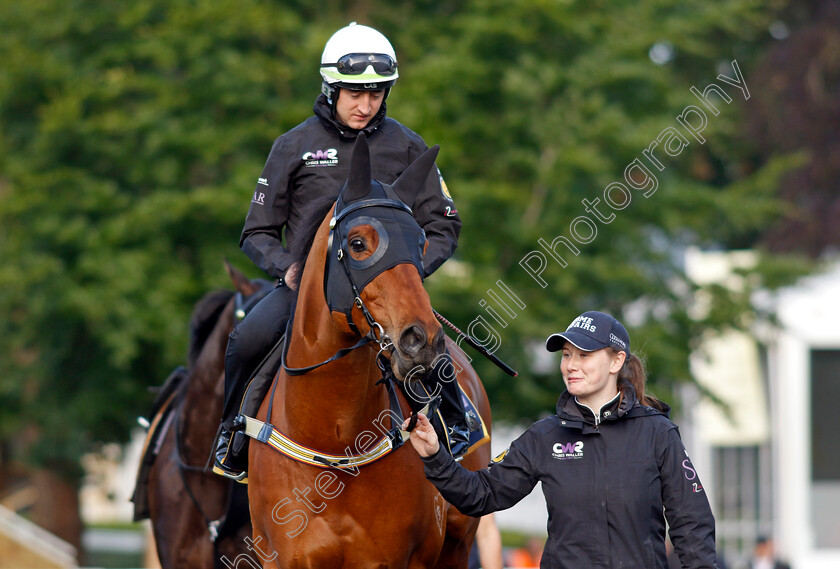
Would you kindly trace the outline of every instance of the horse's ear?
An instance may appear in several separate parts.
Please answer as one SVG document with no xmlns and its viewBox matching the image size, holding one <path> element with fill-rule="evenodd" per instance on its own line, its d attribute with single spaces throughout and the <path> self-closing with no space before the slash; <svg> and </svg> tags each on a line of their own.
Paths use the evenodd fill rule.
<svg viewBox="0 0 840 569">
<path fill-rule="evenodd" d="M 440 148 L 438 144 L 429 149 L 413 162 L 408 167 L 391 186 L 401 195 L 413 195 L 419 192 L 422 187 L 425 183 L 430 171 L 433 167 Z"/>
<path fill-rule="evenodd" d="M 363 132 L 359 132 L 353 149 L 348 178 L 342 193 L 342 197 L 345 203 L 354 201 L 365 197 L 370 193 L 371 187 L 371 176 L 370 153 L 369 147 L 366 136 Z"/>
<path fill-rule="evenodd" d="M 224 259 L 224 266 L 234 286 L 238 291 L 250 284 L 250 280 L 240 271 L 230 263 L 226 257 Z"/>
</svg>

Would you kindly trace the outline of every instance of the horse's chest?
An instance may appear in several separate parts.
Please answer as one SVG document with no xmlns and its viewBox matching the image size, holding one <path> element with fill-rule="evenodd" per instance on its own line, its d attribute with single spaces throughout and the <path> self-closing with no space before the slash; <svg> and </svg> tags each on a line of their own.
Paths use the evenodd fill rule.
<svg viewBox="0 0 840 569">
<path fill-rule="evenodd" d="M 291 467 L 272 486 L 271 496 L 262 496 L 265 513 L 271 508 L 270 519 L 263 519 L 256 529 L 258 535 L 267 534 L 274 550 L 282 560 L 279 567 L 406 567 L 412 558 L 411 566 L 417 566 L 418 557 L 431 556 L 431 551 L 439 551 L 446 529 L 446 504 L 439 494 L 424 478 L 421 465 L 414 465 L 412 461 L 404 465 L 384 463 L 394 456 L 383 459 L 383 463 L 346 471 Z"/>
</svg>

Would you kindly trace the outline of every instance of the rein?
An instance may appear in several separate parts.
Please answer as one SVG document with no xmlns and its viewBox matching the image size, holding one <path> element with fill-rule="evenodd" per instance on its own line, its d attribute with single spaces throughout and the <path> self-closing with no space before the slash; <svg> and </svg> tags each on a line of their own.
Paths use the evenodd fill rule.
<svg viewBox="0 0 840 569">
<path fill-rule="evenodd" d="M 293 303 L 281 350 L 281 367 L 290 376 L 300 376 L 339 359 L 359 348 L 375 342 L 379 344 L 380 349 L 377 355 L 377 364 L 382 372 L 382 378 L 376 384 L 385 384 L 389 399 L 392 426 L 385 435 L 371 450 L 360 454 L 335 455 L 314 450 L 299 444 L 281 432 L 269 422 L 263 422 L 245 415 L 240 415 L 237 419 L 242 426 L 242 432 L 246 435 L 270 446 L 282 454 L 300 462 L 323 468 L 355 469 L 375 461 L 401 446 L 408 437 L 408 433 L 400 430 L 404 419 L 394 384 L 393 372 L 388 372 L 381 353 L 393 345 L 382 328 L 371 316 L 374 325 L 367 334 L 361 337 L 353 346 L 341 349 L 328 359 L 312 365 L 299 368 L 289 368 L 286 363 L 295 311 L 297 303 Z M 279 382 L 275 379 L 270 393 L 266 417 L 271 420 L 275 391 Z M 377 328 L 379 332 L 379 340 L 375 338 Z"/>
<path fill-rule="evenodd" d="M 244 434 L 270 446 L 282 454 L 297 461 L 321 468 L 332 468 L 340 470 L 354 470 L 378 460 L 402 445 L 409 436 L 409 432 L 400 430 L 404 419 L 394 385 L 393 373 L 388 373 L 382 362 L 378 360 L 378 364 L 383 373 L 383 377 L 377 384 L 384 383 L 389 396 L 391 427 L 379 441 L 368 451 L 358 454 L 349 453 L 349 446 L 343 455 L 330 454 L 301 445 L 278 430 L 271 423 L 263 422 L 251 417 L 240 415 L 244 425 L 243 430 Z M 439 402 L 435 399 L 420 412 L 431 413 L 430 405 Z M 272 388 L 272 399 L 274 392 Z"/>
<path fill-rule="evenodd" d="M 297 368 L 291 368 L 286 365 L 286 357 L 288 352 L 291 334 L 291 330 L 295 311 L 295 304 L 293 304 L 290 317 L 284 335 L 284 344 L 282 348 L 281 359 L 281 365 L 283 370 L 290 376 L 297 376 L 302 375 L 342 358 L 358 348 L 374 342 L 379 344 L 380 348 L 380 352 L 385 351 L 393 345 L 391 341 L 385 333 L 381 325 L 373 320 L 373 325 L 368 333 L 360 338 L 353 346 L 340 349 L 329 358 L 321 362 L 308 366 Z M 380 339 L 377 339 L 374 330 L 379 330 L 379 335 Z"/>
<path fill-rule="evenodd" d="M 293 376 L 302 375 L 345 356 L 354 350 L 374 341 L 379 344 L 380 353 L 386 351 L 394 345 L 385 333 L 384 328 L 378 323 L 370 312 L 361 298 L 361 293 L 352 274 L 348 262 L 348 256 L 344 254 L 343 248 L 339 246 L 336 256 L 342 267 L 351 287 L 353 293 L 355 306 L 361 310 L 369 327 L 368 333 L 363 335 L 352 319 L 352 315 L 347 312 L 344 313 L 350 327 L 361 338 L 354 346 L 341 349 L 328 359 L 313 365 L 297 368 L 291 368 L 287 366 L 286 361 L 295 313 L 296 304 L 293 304 L 290 317 L 286 327 L 281 363 L 282 367 L 287 374 Z M 383 207 L 401 210 L 411 214 L 412 210 L 405 203 L 391 199 L 368 199 L 348 206 L 333 215 L 329 223 L 330 230 L 327 245 L 328 265 L 335 232 L 340 222 L 351 213 L 364 208 L 373 207 Z M 328 266 L 324 268 L 324 289 L 326 290 L 329 273 Z"/>
<path fill-rule="evenodd" d="M 225 522 L 227 518 L 227 513 L 215 520 L 208 515 L 190 486 L 187 476 L 188 472 L 197 473 L 207 476 L 207 465 L 199 466 L 188 464 L 183 455 L 183 442 L 184 430 L 182 421 L 188 383 L 185 383 L 176 396 L 173 407 L 173 413 L 175 424 L 174 440 L 178 469 L 182 484 L 190 500 L 203 519 L 210 535 L 210 540 L 214 545 L 214 552 L 219 534 L 219 529 Z M 228 501 L 232 500 L 232 493 L 228 494 Z M 224 508 L 226 513 L 228 508 Z"/>
<path fill-rule="evenodd" d="M 368 333 L 363 335 L 352 319 L 352 307 L 344 313 L 349 326 L 360 338 L 357 343 L 350 347 L 341 349 L 328 359 L 313 365 L 297 368 L 288 367 L 286 362 L 297 303 L 293 303 L 289 320 L 286 327 L 284 344 L 281 359 L 282 368 L 288 375 L 295 376 L 305 374 L 345 356 L 356 349 L 373 342 L 379 343 L 379 354 L 393 348 L 393 342 L 386 334 L 382 325 L 377 322 L 361 298 L 361 292 L 349 266 L 348 255 L 344 254 L 344 250 L 340 244 L 335 257 L 341 264 L 354 296 L 354 305 L 361 310 L 369 327 Z M 327 262 L 324 269 L 324 282 L 325 300 L 331 309 L 327 295 L 330 256 L 336 231 L 340 232 L 340 222 L 352 213 L 365 208 L 375 207 L 396 209 L 412 215 L 412 209 L 404 203 L 394 199 L 373 198 L 350 204 L 338 211 L 339 201 L 335 205 L 334 214 L 329 223 L 329 232 L 327 244 Z M 380 365 L 384 378 L 384 368 Z M 271 409 L 269 405 L 269 417 Z"/>
</svg>

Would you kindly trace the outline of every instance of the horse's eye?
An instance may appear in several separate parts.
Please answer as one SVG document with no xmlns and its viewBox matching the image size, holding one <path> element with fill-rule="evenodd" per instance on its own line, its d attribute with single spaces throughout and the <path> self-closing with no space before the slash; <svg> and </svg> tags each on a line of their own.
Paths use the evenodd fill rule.
<svg viewBox="0 0 840 569">
<path fill-rule="evenodd" d="M 349 245 L 352 250 L 357 253 L 363 252 L 366 247 L 364 240 L 360 238 L 354 238 L 350 240 Z"/>
</svg>

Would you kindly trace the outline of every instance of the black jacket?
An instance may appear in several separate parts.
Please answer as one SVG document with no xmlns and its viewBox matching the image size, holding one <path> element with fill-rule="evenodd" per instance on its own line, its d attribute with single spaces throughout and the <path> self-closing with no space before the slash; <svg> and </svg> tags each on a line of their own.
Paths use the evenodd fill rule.
<svg viewBox="0 0 840 569">
<path fill-rule="evenodd" d="M 240 247 L 258 266 L 272 277 L 282 278 L 293 259 L 286 246 L 301 229 L 302 215 L 307 204 L 322 196 L 337 196 L 348 175 L 350 158 L 358 131 L 345 127 L 334 121 L 325 97 L 321 94 L 314 105 L 315 115 L 275 140 L 255 190 L 240 240 Z M 399 195 L 412 208 L 415 218 L 426 234 L 429 246 L 423 261 L 426 276 L 438 268 L 455 250 L 461 225 L 457 210 L 437 170 L 430 174 L 422 191 L 416 195 Z M 421 137 L 398 122 L 385 116 L 385 102 L 365 130 L 370 145 L 372 177 L 386 184 L 392 184 L 406 168 L 428 148 Z"/>
<path fill-rule="evenodd" d="M 511 507 L 531 492 L 540 481 L 548 510 L 548 537 L 541 563 L 541 568 L 581 568 L 640 569 L 667 568 L 664 521 L 667 516 L 671 539 L 684 568 L 716 568 L 714 521 L 707 498 L 681 440 L 676 425 L 662 412 L 640 405 L 630 385 L 620 405 L 618 397 L 600 410 L 600 424 L 592 412 L 578 405 L 568 391 L 562 394 L 557 405 L 557 415 L 536 422 L 484 470 L 472 473 L 459 465 L 444 450 L 424 460 L 427 475 L 444 497 L 462 512 L 475 517 Z"/>
</svg>

